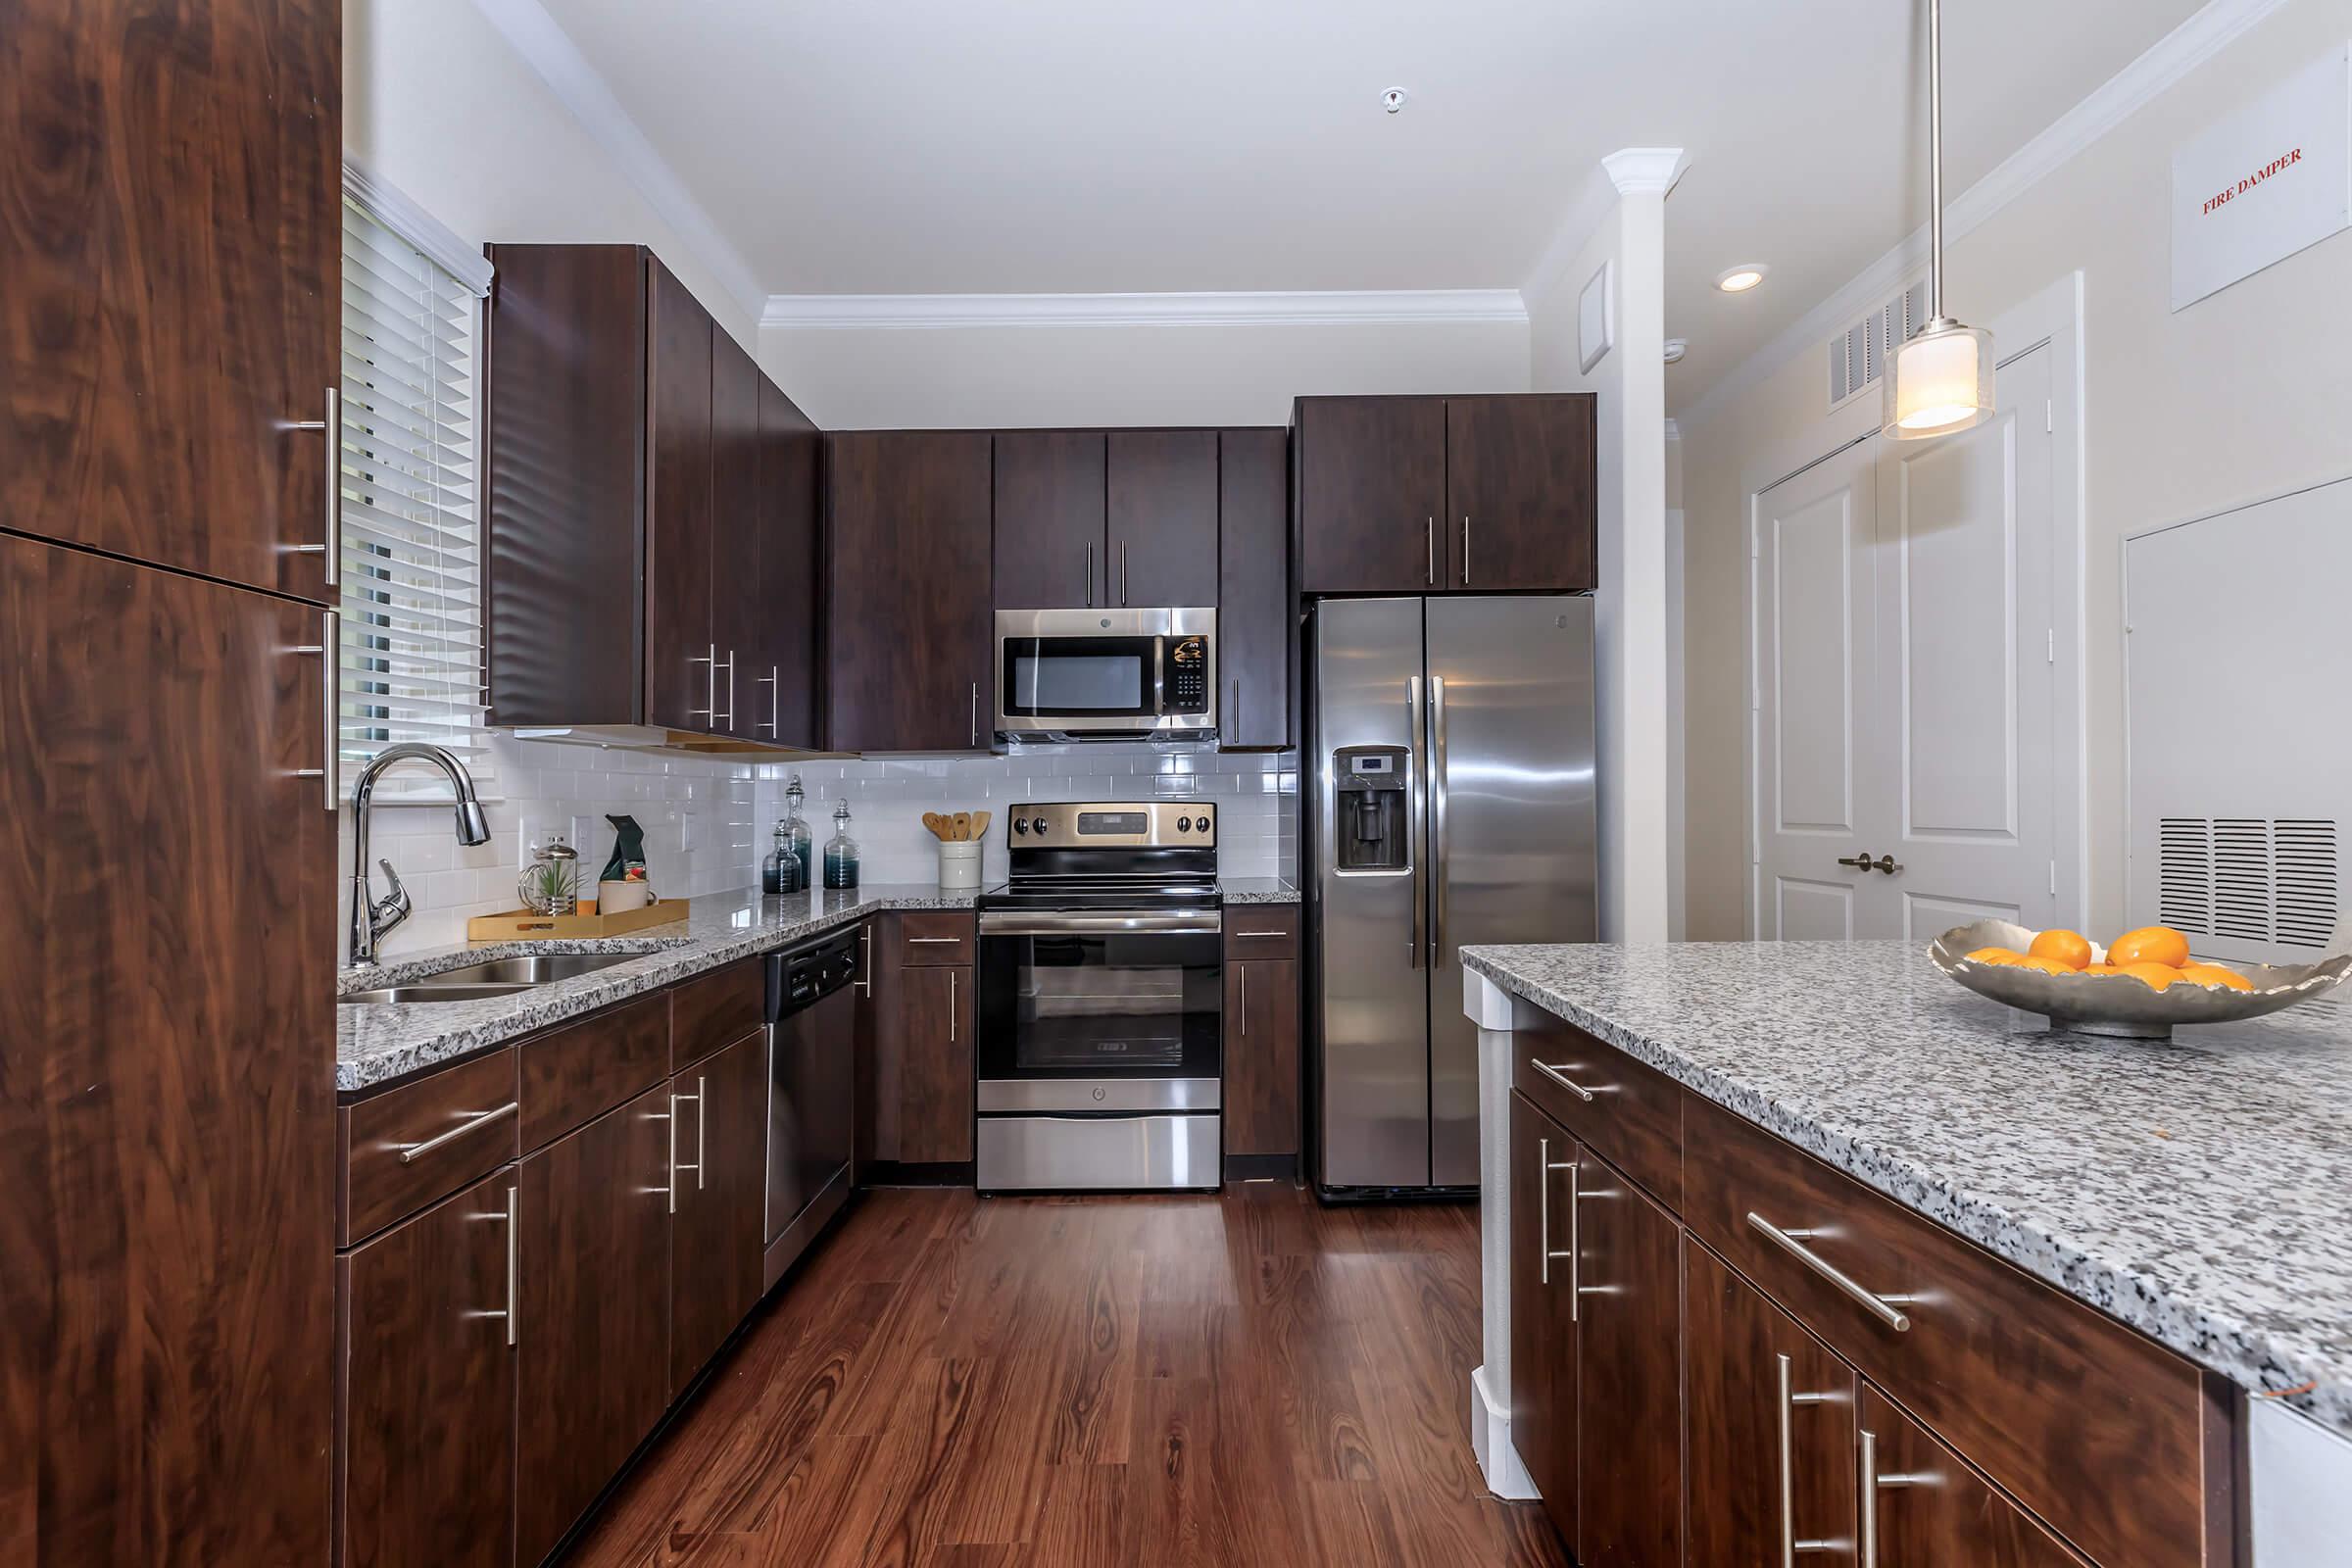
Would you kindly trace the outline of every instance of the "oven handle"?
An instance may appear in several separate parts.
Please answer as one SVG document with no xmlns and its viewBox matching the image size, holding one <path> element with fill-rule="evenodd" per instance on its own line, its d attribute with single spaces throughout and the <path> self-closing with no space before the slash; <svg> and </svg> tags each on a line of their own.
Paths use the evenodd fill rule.
<svg viewBox="0 0 2352 1568">
<path fill-rule="evenodd" d="M 1130 933 L 1221 932 L 1221 910 L 1118 913 L 1073 912 L 982 911 L 978 918 L 978 929 L 981 935 L 1086 935 Z"/>
</svg>

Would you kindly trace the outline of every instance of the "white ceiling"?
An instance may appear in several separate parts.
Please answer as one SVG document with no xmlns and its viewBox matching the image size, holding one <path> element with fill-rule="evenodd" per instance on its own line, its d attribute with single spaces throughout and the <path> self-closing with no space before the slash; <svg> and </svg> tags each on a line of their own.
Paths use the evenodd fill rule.
<svg viewBox="0 0 2352 1568">
<path fill-rule="evenodd" d="M 1898 0 L 545 0 L 548 10 L 768 292 L 796 294 L 993 293 L 1515 288 L 1527 281 L 1605 154 L 1626 146 L 1683 146 L 1690 169 L 1668 205 L 1668 332 L 1693 344 L 1668 385 L 1677 409 L 1925 220 L 1924 5 Z M 1945 20 L 1947 192 L 1973 182 L 2199 8 L 2200 0 L 1954 0 Z M 1772 265 L 1765 287 L 1736 300 L 1713 291 L 1715 273 L 1742 260 Z M 1378 94 L 1395 83 L 1411 93 L 1402 115 L 1384 114 Z"/>
</svg>

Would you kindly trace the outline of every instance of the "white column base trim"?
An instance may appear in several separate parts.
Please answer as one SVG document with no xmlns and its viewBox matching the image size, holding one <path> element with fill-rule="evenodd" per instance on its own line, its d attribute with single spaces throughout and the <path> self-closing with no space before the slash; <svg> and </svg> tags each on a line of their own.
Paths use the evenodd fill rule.
<svg viewBox="0 0 2352 1568">
<path fill-rule="evenodd" d="M 1510 1439 L 1510 1412 L 1493 1397 L 1483 1365 L 1472 1370 L 1470 1423 L 1474 1449 L 1482 1473 L 1494 1495 L 1509 1500 L 1536 1500 L 1540 1495 Z"/>
</svg>

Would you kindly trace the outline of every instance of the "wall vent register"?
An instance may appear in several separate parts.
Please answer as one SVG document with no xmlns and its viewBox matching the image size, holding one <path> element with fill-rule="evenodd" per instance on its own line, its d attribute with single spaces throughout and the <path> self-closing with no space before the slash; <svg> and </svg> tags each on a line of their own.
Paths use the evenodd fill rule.
<svg viewBox="0 0 2352 1568">
<path fill-rule="evenodd" d="M 1925 283 L 1916 283 L 1834 336 L 1828 342 L 1828 404 L 1832 412 L 1881 384 L 1889 349 L 1918 335 L 1925 325 Z"/>
<path fill-rule="evenodd" d="M 2159 822 L 2158 917 L 2192 938 L 2219 938 L 2316 952 L 2328 948 L 2339 916 L 2338 823 L 2323 819 L 2272 819 L 2241 817 L 2165 817 Z"/>
</svg>

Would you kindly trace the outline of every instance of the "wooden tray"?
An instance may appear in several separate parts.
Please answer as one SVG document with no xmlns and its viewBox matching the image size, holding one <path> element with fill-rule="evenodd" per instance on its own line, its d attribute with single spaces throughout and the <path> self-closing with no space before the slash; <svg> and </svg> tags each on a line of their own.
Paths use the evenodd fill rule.
<svg viewBox="0 0 2352 1568">
<path fill-rule="evenodd" d="M 595 900 L 582 901 L 575 914 L 557 916 L 522 909 L 473 917 L 467 921 L 467 940 L 471 945 L 524 940 L 574 940 L 621 936 L 667 924 L 682 923 L 687 919 L 689 900 L 679 898 L 610 915 L 598 914 Z"/>
</svg>

